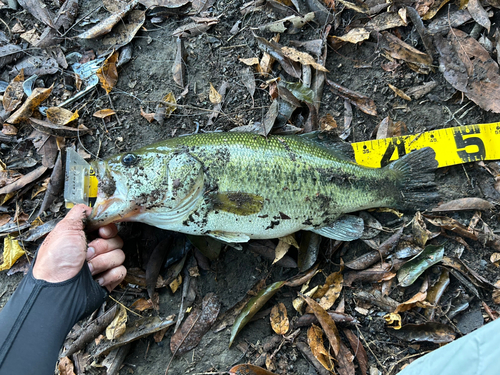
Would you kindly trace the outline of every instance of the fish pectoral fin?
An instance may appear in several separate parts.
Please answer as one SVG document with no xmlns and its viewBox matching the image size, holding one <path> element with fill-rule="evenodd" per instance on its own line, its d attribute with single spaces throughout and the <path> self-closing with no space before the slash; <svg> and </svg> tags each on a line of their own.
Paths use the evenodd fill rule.
<svg viewBox="0 0 500 375">
<path fill-rule="evenodd" d="M 362 236 L 364 229 L 364 222 L 362 218 L 351 215 L 344 215 L 338 220 L 329 226 L 321 228 L 316 229 L 312 229 L 311 231 L 320 235 L 331 239 L 343 241 L 352 241 L 358 239 Z"/>
<path fill-rule="evenodd" d="M 247 242 L 251 239 L 248 235 L 240 233 L 229 232 L 217 231 L 211 231 L 207 233 L 206 234 L 218 240 L 228 244 L 239 243 L 243 243 Z"/>
<path fill-rule="evenodd" d="M 242 216 L 246 216 L 260 212 L 264 203 L 264 198 L 256 194 L 235 191 L 233 192 L 222 192 L 214 193 L 212 197 L 213 207 L 214 210 L 221 210 Z"/>
</svg>

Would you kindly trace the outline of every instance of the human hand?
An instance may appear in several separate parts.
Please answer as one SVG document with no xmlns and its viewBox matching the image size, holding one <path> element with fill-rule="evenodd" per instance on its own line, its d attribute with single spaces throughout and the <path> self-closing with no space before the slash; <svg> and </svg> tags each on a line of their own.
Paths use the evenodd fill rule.
<svg viewBox="0 0 500 375">
<path fill-rule="evenodd" d="M 100 237 L 87 244 L 84 228 L 84 219 L 91 213 L 91 208 L 81 204 L 73 207 L 64 218 L 47 237 L 40 247 L 33 270 L 33 277 L 54 283 L 68 280 L 77 275 L 87 259 L 89 268 L 96 281 L 110 291 L 116 287 L 124 278 L 127 270 L 122 266 L 125 256 L 121 249 L 123 242 L 117 234 L 117 228 L 113 223 L 99 228 L 98 233 Z"/>
</svg>

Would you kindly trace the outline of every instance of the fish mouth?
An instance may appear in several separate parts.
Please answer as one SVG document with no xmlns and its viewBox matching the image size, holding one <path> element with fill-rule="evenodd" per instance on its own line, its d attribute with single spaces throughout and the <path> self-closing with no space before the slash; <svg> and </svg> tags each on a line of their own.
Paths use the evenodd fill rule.
<svg viewBox="0 0 500 375">
<path fill-rule="evenodd" d="M 126 221 L 132 221 L 135 217 L 143 212 L 143 208 L 135 204 L 135 202 L 127 202 L 122 199 L 114 197 L 103 199 L 98 198 L 92 209 L 91 213 L 87 219 L 87 229 L 91 230 L 95 230 L 110 223 Z"/>
</svg>

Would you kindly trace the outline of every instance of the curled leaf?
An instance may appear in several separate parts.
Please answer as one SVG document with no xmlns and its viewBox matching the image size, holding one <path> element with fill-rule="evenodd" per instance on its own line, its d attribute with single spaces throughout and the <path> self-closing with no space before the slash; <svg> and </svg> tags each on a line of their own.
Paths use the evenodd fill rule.
<svg viewBox="0 0 500 375">
<path fill-rule="evenodd" d="M 107 93 L 111 92 L 111 91 L 116 84 L 118 80 L 118 74 L 117 70 L 116 63 L 118 59 L 118 52 L 115 52 L 105 60 L 103 64 L 96 72 L 97 77 L 98 77 L 102 87 L 106 90 Z"/>
<path fill-rule="evenodd" d="M 270 315 L 271 326 L 276 333 L 280 335 L 284 335 L 288 332 L 289 328 L 289 320 L 287 316 L 287 311 L 285 306 L 282 302 L 272 307 Z"/>
<path fill-rule="evenodd" d="M 237 318 L 232 328 L 230 341 L 229 346 L 231 346 L 236 336 L 241 330 L 271 297 L 284 285 L 285 281 L 280 281 L 274 283 L 263 289 L 254 297 L 250 299 Z"/>
<path fill-rule="evenodd" d="M 126 308 L 122 305 L 120 305 L 120 309 L 113 320 L 110 324 L 106 329 L 106 338 L 109 340 L 113 340 L 121 336 L 126 330 L 127 314 Z"/>
<path fill-rule="evenodd" d="M 2 260 L 0 264 L 0 271 L 7 270 L 11 268 L 14 264 L 25 252 L 19 244 L 18 240 L 16 240 L 10 236 L 4 237 L 4 246 Z"/>
<path fill-rule="evenodd" d="M 399 270 L 397 274 L 398 280 L 402 286 L 406 287 L 412 285 L 422 273 L 433 265 L 439 262 L 443 259 L 444 253 L 444 246 L 438 246 L 428 245 L 424 250 L 419 256 L 412 260 L 404 264 Z"/>
</svg>

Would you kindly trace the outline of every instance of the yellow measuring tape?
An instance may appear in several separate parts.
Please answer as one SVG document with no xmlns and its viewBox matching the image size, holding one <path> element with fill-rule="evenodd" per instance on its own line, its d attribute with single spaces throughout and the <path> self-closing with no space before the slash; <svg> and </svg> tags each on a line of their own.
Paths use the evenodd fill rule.
<svg viewBox="0 0 500 375">
<path fill-rule="evenodd" d="M 380 168 L 410 152 L 410 151 L 430 146 L 435 152 L 439 167 L 442 167 L 483 160 L 493 160 L 500 159 L 500 122 L 496 123 L 469 125 L 442 129 L 411 135 L 353 143 L 356 162 L 361 165 Z"/>
</svg>

